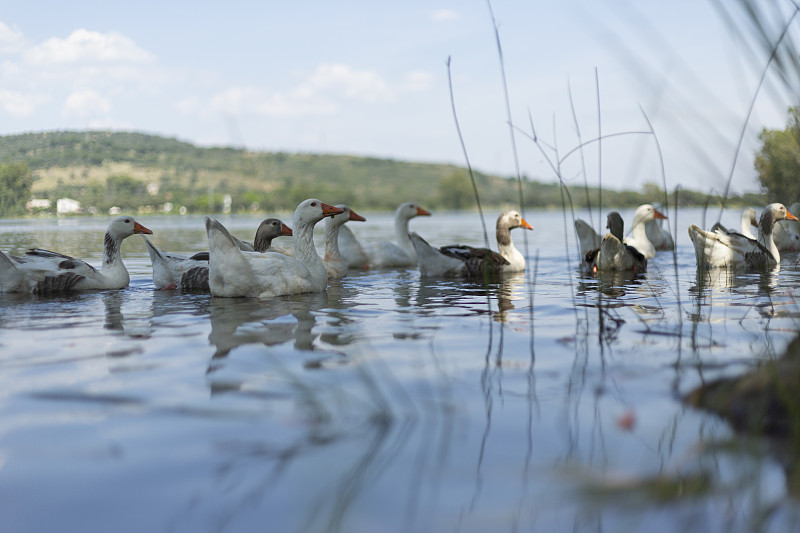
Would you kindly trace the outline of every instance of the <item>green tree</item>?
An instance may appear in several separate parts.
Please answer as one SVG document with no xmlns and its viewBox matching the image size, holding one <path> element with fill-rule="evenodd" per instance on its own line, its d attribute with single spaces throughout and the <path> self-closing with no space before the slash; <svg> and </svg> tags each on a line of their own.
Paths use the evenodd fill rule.
<svg viewBox="0 0 800 533">
<path fill-rule="evenodd" d="M 25 205 L 31 196 L 32 176 L 25 163 L 15 163 L 11 164 L 0 164 L 0 216 L 8 216 L 20 214 L 25 212 Z"/>
<path fill-rule="evenodd" d="M 764 129 L 759 136 L 762 146 L 755 159 L 755 167 L 758 173 L 758 180 L 772 201 L 779 201 L 787 205 L 791 204 L 798 199 L 800 172 L 800 108 L 794 107 L 789 109 L 789 118 L 786 128 L 781 131 Z"/>
<path fill-rule="evenodd" d="M 106 200 L 124 209 L 128 209 L 135 208 L 146 202 L 147 196 L 146 184 L 133 178 L 129 175 L 121 174 L 109 176 L 106 182 Z"/>
<path fill-rule="evenodd" d="M 475 205 L 475 201 L 473 189 L 469 178 L 466 171 L 456 171 L 440 180 L 438 189 L 439 201 L 439 205 L 445 208 L 458 210 L 468 208 Z"/>
</svg>

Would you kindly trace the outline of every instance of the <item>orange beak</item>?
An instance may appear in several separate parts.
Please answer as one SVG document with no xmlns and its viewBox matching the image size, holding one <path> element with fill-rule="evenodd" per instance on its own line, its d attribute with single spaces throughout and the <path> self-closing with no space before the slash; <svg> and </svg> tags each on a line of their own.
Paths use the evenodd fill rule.
<svg viewBox="0 0 800 533">
<path fill-rule="evenodd" d="M 521 222 L 520 227 L 525 229 L 532 230 L 534 229 L 526 220 L 522 219 L 521 218 Z"/>
<path fill-rule="evenodd" d="M 293 233 L 292 229 L 283 223 L 281 223 L 281 236 L 291 236 L 294 234 Z"/>
<path fill-rule="evenodd" d="M 354 211 L 351 209 L 350 211 L 350 215 L 348 220 L 353 221 L 366 221 L 366 219 L 362 216 L 358 214 Z"/>
<path fill-rule="evenodd" d="M 751 225 L 757 228 L 759 227 L 757 220 L 753 219 L 751 221 Z M 789 214 L 787 210 L 787 215 L 791 214 L 790 213 Z"/>
<path fill-rule="evenodd" d="M 340 214 L 344 213 L 344 210 L 323 202 L 320 202 L 322 209 L 323 213 L 323 217 L 331 216 Z"/>
<path fill-rule="evenodd" d="M 147 228 L 143 226 L 137 222 L 134 221 L 134 233 L 143 234 L 152 234 L 153 232 Z"/>
<path fill-rule="evenodd" d="M 786 214 L 786 220 L 792 220 L 796 221 L 799 219 L 794 215 L 787 211 Z"/>
<path fill-rule="evenodd" d="M 431 213 L 428 211 L 420 207 L 417 207 L 417 216 L 431 216 Z"/>
<path fill-rule="evenodd" d="M 654 210 L 654 218 L 657 219 L 667 219 L 667 218 L 664 214 L 659 211 L 655 209 Z"/>
</svg>

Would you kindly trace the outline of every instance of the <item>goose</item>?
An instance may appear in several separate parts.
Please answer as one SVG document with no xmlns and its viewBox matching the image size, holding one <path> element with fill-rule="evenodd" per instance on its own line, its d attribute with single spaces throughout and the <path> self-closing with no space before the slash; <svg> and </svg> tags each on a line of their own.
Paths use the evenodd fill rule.
<svg viewBox="0 0 800 533">
<path fill-rule="evenodd" d="M 581 219 L 574 220 L 574 225 L 578 239 L 580 252 L 580 256 L 583 260 L 587 253 L 600 247 L 601 238 L 588 223 Z"/>
<path fill-rule="evenodd" d="M 663 219 L 657 219 L 655 218 L 645 223 L 645 231 L 649 240 L 653 243 L 654 248 L 658 251 L 668 251 L 674 249 L 674 241 L 669 231 L 663 227 Z M 657 212 L 659 210 L 657 206 L 654 206 Z"/>
<path fill-rule="evenodd" d="M 201 291 L 206 292 L 210 290 L 208 282 L 208 252 L 199 252 L 191 256 L 186 256 L 168 253 L 158 248 L 147 237 L 143 236 L 151 260 L 153 272 L 153 282 L 157 289 L 176 289 Z M 280 236 L 292 236 L 292 230 L 276 218 L 268 218 L 261 222 L 256 232 L 253 245 L 232 237 L 238 248 L 243 251 L 252 251 L 262 253 L 270 249 L 273 239 Z"/>
<path fill-rule="evenodd" d="M 77 290 L 122 289 L 130 283 L 130 277 L 121 257 L 120 251 L 122 240 L 134 234 L 152 234 L 152 231 L 141 225 L 129 216 L 120 216 L 111 221 L 105 234 L 102 265 L 99 270 L 81 260 L 55 252 L 36 248 L 28 250 L 23 258 L 0 252 L 0 292 L 48 293 Z"/>
<path fill-rule="evenodd" d="M 350 264 L 341 256 L 339 245 L 339 234 L 345 223 L 349 221 L 365 221 L 366 219 L 345 205 L 338 205 L 335 207 L 342 210 L 342 214 L 330 216 L 325 222 L 325 252 L 323 260 L 327 273 L 329 279 L 336 279 L 344 277 L 347 273 Z"/>
<path fill-rule="evenodd" d="M 261 253 L 240 251 L 229 232 L 219 221 L 207 218 L 206 227 L 209 243 L 209 284 L 212 295 L 222 297 L 234 297 L 253 296 L 261 298 L 269 298 L 284 295 L 323 291 L 327 286 L 327 271 L 314 246 L 313 235 L 314 225 L 327 216 L 342 214 L 342 210 L 315 199 L 307 199 L 299 204 L 293 215 L 292 223 L 296 257 L 291 257 L 272 251 Z"/>
<path fill-rule="evenodd" d="M 369 268 L 369 258 L 365 252 L 359 241 L 352 231 L 345 225 L 340 227 L 338 235 L 338 245 L 341 253 L 346 261 L 349 268 L 354 268 L 365 269 Z"/>
<path fill-rule="evenodd" d="M 503 274 L 523 271 L 525 267 L 525 259 L 522 253 L 515 247 L 509 230 L 519 227 L 530 230 L 534 229 L 521 215 L 518 211 L 513 210 L 500 213 L 496 223 L 496 237 L 499 253 L 486 248 L 475 248 L 463 245 L 452 245 L 435 249 L 416 233 L 409 234 L 416 253 L 421 276 L 440 276 L 478 278 L 493 278 Z"/>
<path fill-rule="evenodd" d="M 395 232 L 395 242 L 388 241 L 375 244 L 366 248 L 366 252 L 370 267 L 385 268 L 413 266 L 417 265 L 417 257 L 408 234 L 408 224 L 411 219 L 418 216 L 431 216 L 430 212 L 412 202 L 407 202 L 402 204 L 396 209 L 394 222 Z M 342 252 L 346 257 L 351 252 L 348 248 L 342 248 Z"/>
<path fill-rule="evenodd" d="M 738 233 L 732 232 L 725 234 L 719 232 L 702 230 L 695 225 L 689 226 L 689 235 L 694 245 L 698 267 L 707 268 L 724 268 L 771 269 L 780 264 L 780 254 L 772 236 L 773 228 L 776 221 L 781 220 L 798 220 L 795 216 L 786 210 L 785 205 L 778 203 L 773 203 L 765 207 L 759 220 L 759 233 L 758 240 L 750 239 Z"/>
<path fill-rule="evenodd" d="M 635 273 L 645 272 L 647 268 L 647 258 L 634 247 L 623 242 L 624 221 L 618 212 L 612 211 L 607 216 L 607 226 L 609 233 L 604 236 L 598 248 L 587 253 L 584 258 L 584 268 L 593 273 L 600 271 L 631 271 Z"/>
<path fill-rule="evenodd" d="M 750 227 L 752 226 L 758 228 L 757 218 L 755 209 L 751 207 L 745 207 L 742 211 L 740 219 L 740 229 L 738 233 L 752 240 L 756 240 L 756 237 L 752 233 Z M 719 233 L 726 234 L 737 233 L 722 225 L 721 223 L 717 222 L 712 227 L 712 231 Z"/>
<path fill-rule="evenodd" d="M 776 222 L 773 232 L 773 238 L 777 247 L 781 251 L 793 252 L 800 251 L 800 223 L 788 220 L 784 220 Z M 796 213 L 800 212 L 800 203 L 795 203 L 788 209 L 792 213 Z"/>
<path fill-rule="evenodd" d="M 645 224 L 650 220 L 659 219 L 666 219 L 667 217 L 649 204 L 645 204 L 638 207 L 634 214 L 631 230 L 631 234 L 623 240 L 624 243 L 634 247 L 649 260 L 655 257 L 656 249 L 652 242 L 648 238 Z"/>
</svg>

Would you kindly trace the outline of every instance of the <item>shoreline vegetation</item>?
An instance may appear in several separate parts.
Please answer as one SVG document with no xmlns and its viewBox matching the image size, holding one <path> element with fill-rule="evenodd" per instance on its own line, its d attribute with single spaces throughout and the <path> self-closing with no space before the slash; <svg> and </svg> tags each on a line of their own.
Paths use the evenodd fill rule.
<svg viewBox="0 0 800 533">
<path fill-rule="evenodd" d="M 0 136 L 0 216 L 55 215 L 59 199 L 70 199 L 76 203 L 64 202 L 59 214 L 113 214 L 119 211 L 168 214 L 207 213 L 254 213 L 289 210 L 309 196 L 324 197 L 368 211 L 394 210 L 400 200 L 424 197 L 426 205 L 439 210 L 472 210 L 476 208 L 468 170 L 457 165 L 409 162 L 358 156 L 254 151 L 231 147 L 201 147 L 173 138 L 134 132 L 102 131 L 53 131 Z M 474 172 L 483 207 L 504 208 L 520 204 L 517 179 Z M 766 194 L 752 193 L 727 197 L 683 189 L 669 192 L 669 202 L 681 206 L 723 205 L 730 207 L 766 204 Z M 556 182 L 545 182 L 523 176 L 525 208 L 564 208 L 561 186 Z M 653 183 L 645 183 L 641 191 L 602 190 L 603 207 L 630 207 L 664 200 L 664 191 Z M 568 189 L 573 208 L 595 207 L 601 190 L 576 183 Z"/>
</svg>

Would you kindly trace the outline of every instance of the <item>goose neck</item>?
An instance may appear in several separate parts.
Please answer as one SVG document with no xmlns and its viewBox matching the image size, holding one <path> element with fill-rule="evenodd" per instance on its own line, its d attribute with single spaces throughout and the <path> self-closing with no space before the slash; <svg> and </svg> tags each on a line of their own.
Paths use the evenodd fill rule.
<svg viewBox="0 0 800 533">
<path fill-rule="evenodd" d="M 765 211 L 760 218 L 758 230 L 758 242 L 770 251 L 776 262 L 780 262 L 780 254 L 773 238 L 773 232 L 775 221 L 771 213 L 765 210 Z"/>
<path fill-rule="evenodd" d="M 325 228 L 325 260 L 337 260 L 341 259 L 341 257 L 338 242 L 339 231 L 342 225 L 333 223 L 333 220 L 329 220 Z"/>
<path fill-rule="evenodd" d="M 121 240 L 113 237 L 107 231 L 104 237 L 104 242 L 102 266 L 104 268 L 111 268 L 122 265 L 120 248 L 121 250 Z"/>
<path fill-rule="evenodd" d="M 402 216 L 397 216 L 395 219 L 395 235 L 397 244 L 410 253 L 412 257 L 416 257 L 414 251 L 408 232 L 408 227 L 409 219 Z"/>
</svg>

